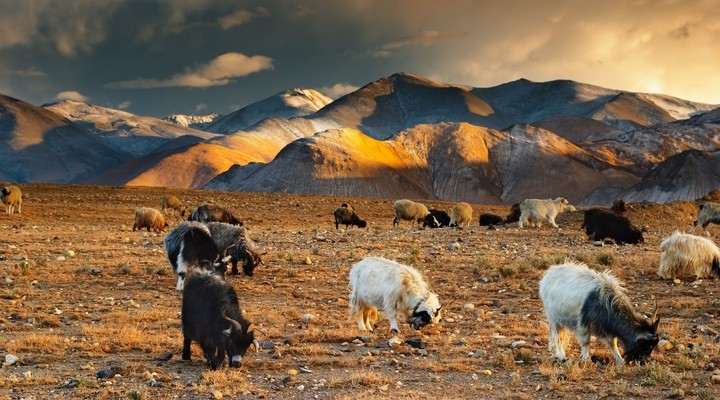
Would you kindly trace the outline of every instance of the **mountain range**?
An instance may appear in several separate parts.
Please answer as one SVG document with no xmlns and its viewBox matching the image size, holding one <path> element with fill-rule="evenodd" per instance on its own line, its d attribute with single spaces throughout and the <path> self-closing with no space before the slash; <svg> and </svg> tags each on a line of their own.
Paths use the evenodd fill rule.
<svg viewBox="0 0 720 400">
<path fill-rule="evenodd" d="M 330 195 L 449 200 L 485 204 L 511 204 L 528 197 L 545 198 L 564 196 L 577 205 L 605 205 L 620 197 L 630 201 L 666 202 L 697 199 L 720 186 L 720 110 L 717 105 L 697 103 L 665 95 L 625 92 L 567 80 L 533 82 L 523 79 L 487 88 L 437 82 L 405 72 L 379 79 L 334 101 L 313 89 L 290 89 L 225 115 L 150 117 L 73 101 L 37 106 L 0 94 L 0 180 L 11 182 L 43 182 L 157 186 Z"/>
</svg>

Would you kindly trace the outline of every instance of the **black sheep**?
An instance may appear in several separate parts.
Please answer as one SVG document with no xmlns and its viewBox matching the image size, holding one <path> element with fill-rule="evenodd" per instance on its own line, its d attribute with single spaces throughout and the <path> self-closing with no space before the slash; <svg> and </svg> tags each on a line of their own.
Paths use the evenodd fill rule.
<svg viewBox="0 0 720 400">
<path fill-rule="evenodd" d="M 594 214 L 593 224 L 594 228 L 594 241 L 600 241 L 606 238 L 612 238 L 617 244 L 621 244 L 625 243 L 634 244 L 642 243 L 644 241 L 641 230 L 633 226 L 627 217 L 604 210 L 597 210 Z"/>
</svg>

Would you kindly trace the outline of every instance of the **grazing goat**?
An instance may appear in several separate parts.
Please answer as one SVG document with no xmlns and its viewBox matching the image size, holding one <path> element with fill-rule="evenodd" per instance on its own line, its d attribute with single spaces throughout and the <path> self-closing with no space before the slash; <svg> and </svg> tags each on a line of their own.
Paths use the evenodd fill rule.
<svg viewBox="0 0 720 400">
<path fill-rule="evenodd" d="M 182 323 L 183 341 L 182 360 L 191 360 L 191 344 L 194 340 L 200 345 L 207 361 L 208 368 L 214 370 L 223 364 L 226 353 L 231 367 L 239 367 L 242 359 L 250 345 L 254 343 L 254 333 L 250 323 L 243 316 L 244 312 L 240 308 L 235 290 L 215 274 L 208 271 L 193 271 L 188 275 L 185 285 L 182 302 Z"/>
<path fill-rule="evenodd" d="M 415 268 L 382 258 L 370 257 L 364 259 L 353 265 L 350 272 L 350 283 L 351 289 L 349 305 L 351 319 L 357 322 L 359 329 L 367 331 L 373 331 L 378 309 L 382 310 L 390 322 L 391 332 L 399 333 L 397 317 L 407 315 L 407 321 L 417 330 L 428 324 L 440 322 L 441 316 L 441 307 L 437 294 L 431 292 L 429 286 L 420 273 Z"/>
<path fill-rule="evenodd" d="M 582 264 L 568 263 L 552 266 L 546 271 L 540 281 L 539 292 L 545 311 L 550 331 L 549 346 L 550 354 L 560 360 L 565 360 L 564 346 L 567 341 L 567 330 L 573 331 L 581 346 L 581 360 L 586 361 L 590 360 L 589 347 L 591 335 L 604 339 L 610 349 L 617 364 L 634 361 L 643 362 L 649 357 L 659 340 L 657 329 L 660 320 L 655 314 L 650 321 L 636 314 L 630 301 L 616 277 L 609 271 L 599 273 Z M 620 355 L 617 345 L 619 339 L 624 349 L 624 357 Z"/>
<path fill-rule="evenodd" d="M 658 275 L 665 279 L 675 279 L 677 275 L 693 274 L 698 278 L 709 277 L 713 275 L 720 277 L 720 250 L 714 242 L 707 238 L 678 232 L 674 232 L 661 243 L 660 247 L 662 251 L 659 264 Z"/>
<path fill-rule="evenodd" d="M 704 230 L 705 235 L 709 236 L 709 231 L 708 233 L 707 226 L 711 223 L 716 224 L 720 224 L 720 203 L 708 202 L 704 202 L 699 205 L 699 213 L 697 218 L 694 222 L 693 227 L 693 232 L 697 227 L 701 226 Z"/>
<path fill-rule="evenodd" d="M 397 226 L 401 220 L 405 220 L 412 221 L 413 225 L 422 223 L 429 212 L 425 205 L 405 199 L 401 199 L 396 201 L 393 206 L 395 216 L 393 220 L 393 225 Z"/>
<path fill-rule="evenodd" d="M 489 213 L 481 213 L 479 219 L 479 226 L 492 226 L 505 224 L 505 220 L 500 216 L 495 214 Z"/>
<path fill-rule="evenodd" d="M 192 267 L 211 269 L 220 276 L 224 276 L 230 256 L 225 256 L 219 251 L 213 239 L 207 226 L 198 222 L 189 222 L 183 221 L 165 236 L 163 243 L 166 253 L 174 272 L 178 275 L 176 290 L 183 291 L 184 278 Z"/>
<path fill-rule="evenodd" d="M 546 222 L 555 228 L 559 228 L 555 221 L 556 216 L 565 211 L 570 211 L 575 208 L 568 204 L 568 199 L 559 197 L 553 200 L 549 199 L 525 199 L 520 203 L 521 215 L 518 224 L 518 228 L 523 228 L 526 223 L 532 226 L 542 227 L 542 222 Z"/>
<path fill-rule="evenodd" d="M 334 210 L 333 214 L 336 227 L 337 230 L 340 224 L 346 224 L 346 230 L 349 226 L 354 225 L 360 228 L 365 228 L 367 225 L 366 221 L 362 220 L 351 207 L 344 207 L 342 206 Z"/>
<path fill-rule="evenodd" d="M 505 223 L 509 223 L 518 222 L 520 218 L 521 214 L 520 203 L 516 203 L 512 205 L 510 210 L 505 219 Z"/>
<path fill-rule="evenodd" d="M 179 211 L 182 218 L 186 214 L 187 207 L 181 203 L 181 201 L 176 197 L 172 195 L 164 196 L 160 198 L 161 205 L 161 209 L 167 216 L 170 209 L 170 215 L 175 215 L 175 211 Z"/>
<path fill-rule="evenodd" d="M 618 215 L 623 215 L 626 210 L 626 206 L 625 201 L 617 198 L 609 209 L 605 208 L 597 207 L 588 209 L 584 213 L 584 220 L 580 228 L 585 228 L 586 233 L 589 237 L 595 233 L 595 219 L 598 212 L 603 211 L 609 211 Z"/>
<path fill-rule="evenodd" d="M 454 227 L 462 228 L 464 226 L 469 228 L 472 217 L 472 208 L 467 202 L 462 202 L 455 205 L 451 210 L 451 220 L 449 226 Z"/>
<path fill-rule="evenodd" d="M 451 218 L 447 213 L 447 212 L 442 210 L 430 209 L 428 215 L 424 219 L 423 223 L 423 227 L 438 228 L 445 227 L 449 226 Z"/>
<path fill-rule="evenodd" d="M 223 208 L 215 205 L 204 204 L 192 211 L 189 217 L 188 221 L 196 221 L 205 223 L 210 222 L 222 222 L 242 226 L 243 222 L 239 220 L 236 216 Z"/>
<path fill-rule="evenodd" d="M 634 226 L 627 217 L 605 210 L 597 209 L 593 214 L 592 223 L 595 241 L 600 241 L 606 238 L 612 238 L 618 245 L 626 243 L 634 244 L 643 243 L 644 239 L 642 233 L 644 229 L 639 229 Z"/>
<path fill-rule="evenodd" d="M 243 261 L 243 271 L 248 276 L 253 276 L 255 268 L 259 265 L 263 263 L 260 257 L 260 253 L 252 239 L 247 236 L 246 228 L 221 222 L 210 222 L 206 224 L 217 249 L 226 249 L 225 256 L 230 256 L 230 260 L 232 267 L 232 274 L 237 275 L 239 272 L 237 265 L 239 261 Z"/>
<path fill-rule="evenodd" d="M 6 207 L 6 214 L 12 214 L 17 206 L 17 213 L 21 215 L 22 196 L 22 192 L 18 186 L 11 185 L 4 187 L 0 190 L 0 199 Z"/>
<path fill-rule="evenodd" d="M 151 231 L 159 232 L 163 231 L 168 225 L 162 213 L 156 209 L 143 207 L 136 210 L 134 223 L 132 230 L 141 229 L 146 228 L 148 232 Z"/>
</svg>

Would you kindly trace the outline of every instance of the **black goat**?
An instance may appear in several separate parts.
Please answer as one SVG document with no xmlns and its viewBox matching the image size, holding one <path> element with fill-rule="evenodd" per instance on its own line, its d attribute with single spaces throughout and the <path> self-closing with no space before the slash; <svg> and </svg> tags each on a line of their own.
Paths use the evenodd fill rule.
<svg viewBox="0 0 720 400">
<path fill-rule="evenodd" d="M 445 211 L 433 209 L 430 209 L 428 215 L 424 217 L 423 227 L 438 228 L 445 227 L 449 226 L 451 219 L 450 215 Z"/>
</svg>

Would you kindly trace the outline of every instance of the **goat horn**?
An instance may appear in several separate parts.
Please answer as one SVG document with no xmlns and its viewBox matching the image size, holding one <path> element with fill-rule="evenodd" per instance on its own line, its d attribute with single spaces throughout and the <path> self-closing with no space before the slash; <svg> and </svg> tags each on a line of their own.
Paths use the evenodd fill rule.
<svg viewBox="0 0 720 400">
<path fill-rule="evenodd" d="M 652 322 L 657 321 L 657 313 L 658 305 L 656 300 L 655 302 L 655 308 L 653 313 Z"/>
<path fill-rule="evenodd" d="M 240 323 L 228 317 L 227 316 L 225 313 L 223 313 L 223 317 L 233 325 L 234 330 L 242 332 L 242 327 Z"/>
</svg>

